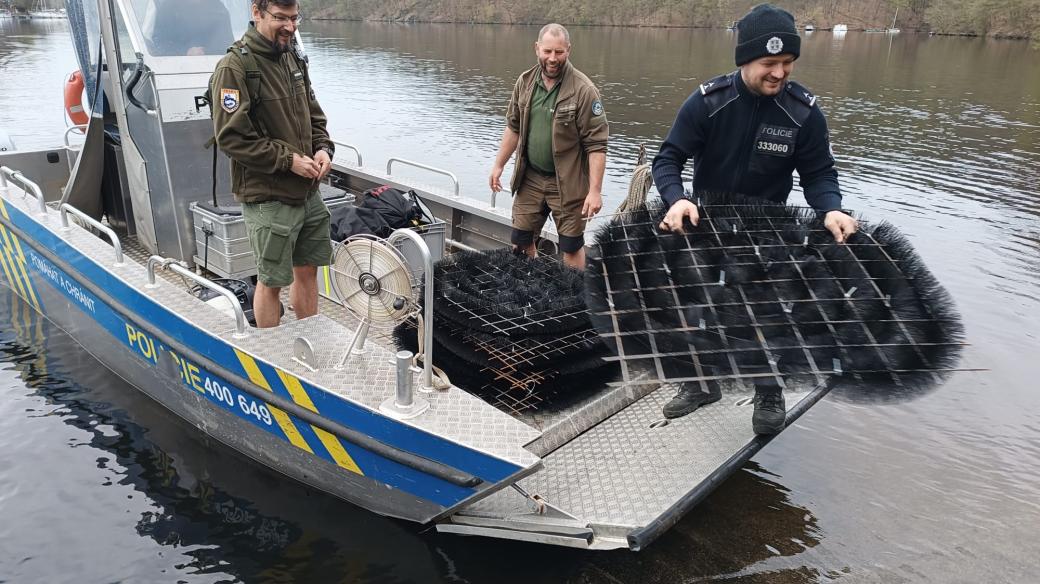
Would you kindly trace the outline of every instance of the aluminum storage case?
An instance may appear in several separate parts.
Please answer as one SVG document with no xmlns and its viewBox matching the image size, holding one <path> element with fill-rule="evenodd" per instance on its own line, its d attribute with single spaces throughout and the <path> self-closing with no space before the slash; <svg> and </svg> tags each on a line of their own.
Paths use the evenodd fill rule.
<svg viewBox="0 0 1040 584">
<path fill-rule="evenodd" d="M 191 202 L 190 207 L 193 218 L 196 247 L 196 252 L 193 258 L 196 264 L 222 277 L 231 278 L 242 278 L 256 275 L 256 264 L 252 253 L 240 204 L 236 203 L 225 203 L 218 207 L 209 202 Z M 324 185 L 320 190 L 327 207 L 331 210 L 339 206 L 353 203 L 354 195 Z"/>
</svg>

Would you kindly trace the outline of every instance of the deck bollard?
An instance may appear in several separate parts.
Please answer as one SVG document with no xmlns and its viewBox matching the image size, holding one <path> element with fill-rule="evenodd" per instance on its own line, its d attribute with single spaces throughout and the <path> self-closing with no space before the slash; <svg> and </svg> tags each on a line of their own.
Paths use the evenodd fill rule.
<svg viewBox="0 0 1040 584">
<path fill-rule="evenodd" d="M 402 409 L 406 409 L 412 407 L 414 402 L 413 395 L 413 391 L 410 367 L 413 354 L 409 351 L 399 351 L 396 355 L 396 400 L 395 405 Z"/>
<path fill-rule="evenodd" d="M 398 351 L 395 356 L 396 378 L 396 395 L 385 400 L 380 405 L 381 412 L 397 419 L 407 419 L 415 417 L 426 411 L 430 406 L 430 402 L 423 397 L 415 395 L 415 383 L 413 383 L 413 376 L 412 365 L 413 353 L 409 351 Z"/>
</svg>

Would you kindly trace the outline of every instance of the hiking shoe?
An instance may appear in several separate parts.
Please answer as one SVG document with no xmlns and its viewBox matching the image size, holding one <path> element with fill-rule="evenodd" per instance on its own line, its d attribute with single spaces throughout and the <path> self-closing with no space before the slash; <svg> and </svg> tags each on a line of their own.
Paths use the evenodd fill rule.
<svg viewBox="0 0 1040 584">
<path fill-rule="evenodd" d="M 665 418 L 671 419 L 684 416 L 694 411 L 703 405 L 713 403 L 721 399 L 721 391 L 717 383 L 708 383 L 709 392 L 704 392 L 698 383 L 685 382 L 680 384 L 679 390 L 675 396 L 663 407 L 662 412 Z"/>
<path fill-rule="evenodd" d="M 780 388 L 769 388 L 767 389 L 757 389 L 753 400 L 754 410 L 752 421 L 753 429 L 756 434 L 777 434 L 785 427 L 786 417 L 786 410 L 784 397 Z"/>
</svg>

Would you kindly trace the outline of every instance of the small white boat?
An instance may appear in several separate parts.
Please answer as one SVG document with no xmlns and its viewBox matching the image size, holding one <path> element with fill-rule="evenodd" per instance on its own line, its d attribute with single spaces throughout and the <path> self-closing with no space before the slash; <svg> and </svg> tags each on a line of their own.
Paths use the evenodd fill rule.
<svg viewBox="0 0 1040 584">
<path fill-rule="evenodd" d="M 63 20 L 67 18 L 67 16 L 65 8 L 57 8 L 57 9 L 49 7 L 44 0 L 37 0 L 32 8 L 29 12 L 29 17 L 33 19 L 46 19 Z"/>
<path fill-rule="evenodd" d="M 847 25 L 843 24 L 836 24 L 833 28 L 833 32 L 836 33 L 845 33 L 849 30 L 848 29 Z"/>
<path fill-rule="evenodd" d="M 811 24 L 809 24 L 805 26 L 805 32 L 813 32 L 815 29 L 815 27 Z"/>
</svg>

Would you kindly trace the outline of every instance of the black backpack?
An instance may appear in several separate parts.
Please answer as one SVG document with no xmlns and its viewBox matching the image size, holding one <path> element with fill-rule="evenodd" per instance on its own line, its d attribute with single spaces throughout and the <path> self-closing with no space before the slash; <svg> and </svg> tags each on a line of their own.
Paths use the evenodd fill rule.
<svg viewBox="0 0 1040 584">
<path fill-rule="evenodd" d="M 357 207 L 348 204 L 334 207 L 331 211 L 330 226 L 330 237 L 333 241 L 341 242 L 354 235 L 366 234 L 381 237 L 387 237 L 392 231 L 383 218 L 376 210 Z"/>
<path fill-rule="evenodd" d="M 386 234 L 395 229 L 415 227 L 432 221 L 432 216 L 415 192 L 410 190 L 406 192 L 386 185 L 364 191 L 359 207 L 376 211 L 387 223 L 389 230 Z"/>
<path fill-rule="evenodd" d="M 330 234 L 332 240 L 340 242 L 354 235 L 367 234 L 383 238 L 387 237 L 396 229 L 414 227 L 433 222 L 432 214 L 414 191 L 405 192 L 386 185 L 364 191 L 357 206 L 347 205 L 334 207 L 331 211 Z"/>
</svg>

